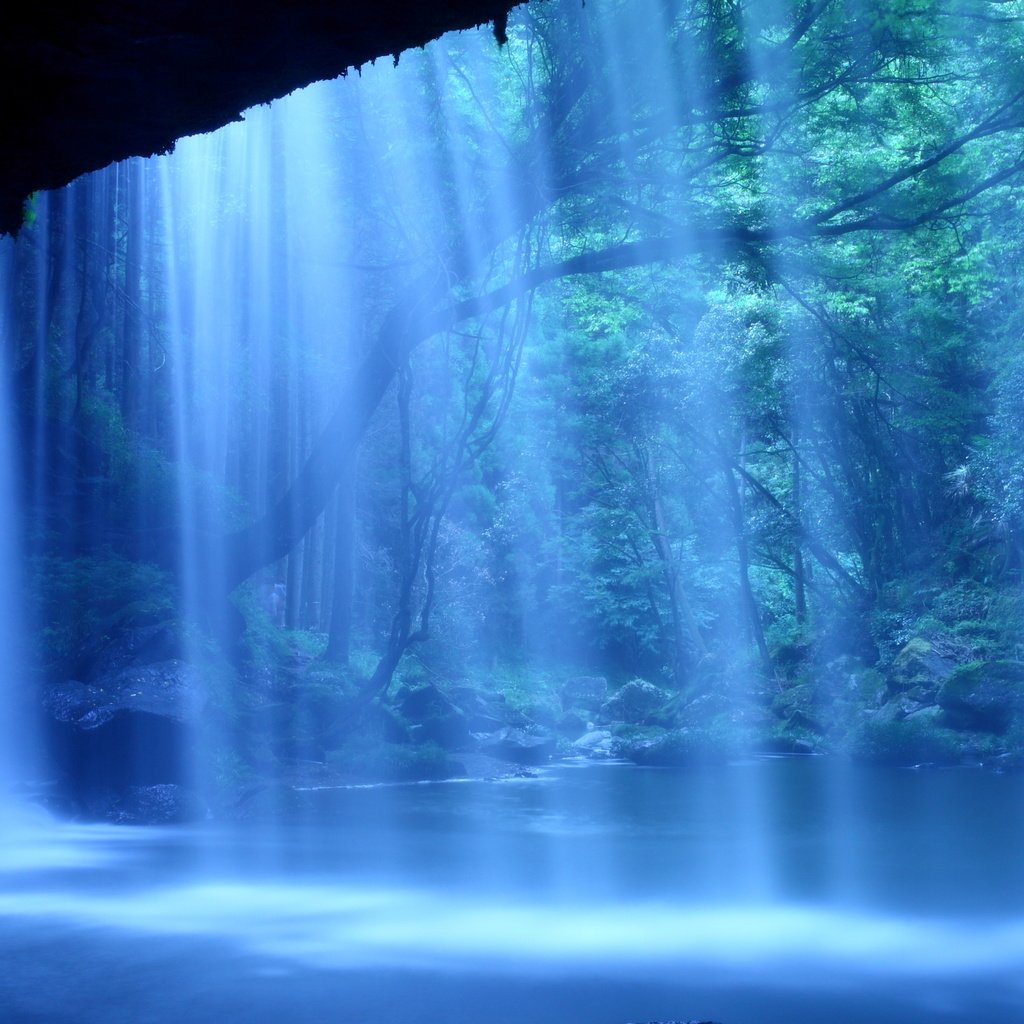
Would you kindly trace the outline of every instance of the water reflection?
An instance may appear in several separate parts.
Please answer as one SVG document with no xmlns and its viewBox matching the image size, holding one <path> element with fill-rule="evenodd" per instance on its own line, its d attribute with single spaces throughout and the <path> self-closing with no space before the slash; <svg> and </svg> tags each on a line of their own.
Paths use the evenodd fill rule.
<svg viewBox="0 0 1024 1024">
<path fill-rule="evenodd" d="M 505 1006 L 494 1020 L 546 1019 L 519 987 L 544 977 L 549 999 L 577 1001 L 571 1020 L 654 1019 L 653 992 L 671 990 L 679 1014 L 706 1011 L 728 1023 L 814 1019 L 812 1009 L 841 1021 L 865 1020 L 865 1005 L 882 999 L 877 1020 L 969 1020 L 983 999 L 1013 1015 L 1024 1008 L 1019 969 L 1024 963 L 1024 829 L 1017 815 L 1024 779 L 968 770 L 921 773 L 834 765 L 821 759 L 774 759 L 687 770 L 643 770 L 621 765 L 552 769 L 536 779 L 299 793 L 291 827 L 267 832 L 255 820 L 239 827 L 165 830 L 46 824 L 37 818 L 22 821 L 0 862 L 0 935 L 8 963 L 0 987 L 15 1005 L 29 1005 L 25 968 L 33 943 L 46 945 L 47 1020 L 77 1020 L 60 1009 L 72 986 L 101 987 L 104 971 L 130 971 L 141 953 L 156 973 L 198 970 L 194 957 L 219 966 L 218 982 L 202 991 L 168 995 L 152 1021 L 176 1020 L 186 1001 L 205 1020 L 227 1004 L 237 1013 L 251 1001 L 253 964 L 261 977 L 289 976 L 296 1000 L 315 1000 L 310 972 L 344 972 L 369 1024 L 390 1019 L 387 972 L 413 972 L 429 1020 L 473 1020 L 436 988 L 454 972 Z M 89 941 L 58 970 L 51 954 L 66 935 L 86 931 Z M 842 770 L 847 800 L 835 804 L 835 771 Z M 626 997 L 639 984 L 647 986 L 634 1014 Z M 748 820 L 750 786 L 758 793 L 759 814 Z M 845 852 L 842 864 L 835 857 L 837 824 Z"/>
</svg>

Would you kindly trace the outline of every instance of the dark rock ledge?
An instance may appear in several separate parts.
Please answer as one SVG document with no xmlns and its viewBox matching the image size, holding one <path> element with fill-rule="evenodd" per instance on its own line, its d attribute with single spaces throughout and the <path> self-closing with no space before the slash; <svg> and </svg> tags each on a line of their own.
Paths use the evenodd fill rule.
<svg viewBox="0 0 1024 1024">
<path fill-rule="evenodd" d="M 450 31 L 491 22 L 500 40 L 514 0 L 292 0 L 285 4 L 263 0 L 181 0 L 163 5 L 87 0 L 74 4 L 42 0 L 38 3 L 6 5 L 0 41 L 0 128 L 4 157 L 0 165 L 0 234 L 19 230 L 24 200 L 34 191 L 61 187 L 82 174 L 125 158 L 167 152 L 180 137 L 211 131 L 237 118 L 248 107 L 271 101 L 312 82 L 333 78 L 382 56 L 390 58 Z"/>
</svg>

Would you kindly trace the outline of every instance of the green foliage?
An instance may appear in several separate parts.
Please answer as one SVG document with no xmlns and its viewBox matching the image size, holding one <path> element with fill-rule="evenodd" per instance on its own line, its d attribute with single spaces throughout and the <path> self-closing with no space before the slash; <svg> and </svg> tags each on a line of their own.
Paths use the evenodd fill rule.
<svg viewBox="0 0 1024 1024">
<path fill-rule="evenodd" d="M 38 203 L 39 192 L 33 192 L 25 201 L 23 207 L 23 215 L 22 228 L 29 230 L 35 225 L 38 216 L 37 201 Z"/>
<path fill-rule="evenodd" d="M 723 723 L 703 728 L 683 728 L 634 740 L 626 747 L 629 758 L 639 764 L 658 767 L 689 766 L 696 764 L 720 762 L 742 750 L 748 737 L 741 735 L 738 730 Z"/>
<path fill-rule="evenodd" d="M 871 719 L 865 721 L 852 731 L 846 742 L 848 753 L 857 759 L 902 766 L 913 766 L 925 764 L 946 765 L 958 764 L 975 752 L 965 741 L 963 736 L 923 718 L 910 718 L 902 720 Z"/>
<path fill-rule="evenodd" d="M 127 626 L 157 622 L 175 616 L 176 598 L 169 576 L 155 566 L 131 561 L 108 549 L 69 560 L 53 555 L 36 557 L 30 564 L 30 596 L 37 620 L 40 624 L 40 658 L 45 666 L 69 668 L 80 658 L 102 647 Z"/>
<path fill-rule="evenodd" d="M 276 626 L 260 599 L 258 587 L 250 585 L 238 589 L 233 596 L 234 603 L 243 617 L 245 624 L 243 639 L 248 660 L 256 678 L 273 678 L 281 667 L 291 661 L 291 650 L 286 633 Z"/>
<path fill-rule="evenodd" d="M 271 224 L 303 224 L 311 247 L 329 223 L 346 239 L 329 257 L 284 238 L 264 265 L 260 203 L 233 184 L 201 211 L 147 210 L 145 230 L 127 219 L 124 196 L 66 249 L 94 254 L 60 270 L 26 258 L 9 291 L 24 320 L 11 347 L 26 374 L 26 415 L 44 409 L 49 448 L 31 454 L 54 473 L 32 514 L 40 544 L 59 551 L 55 509 L 82 508 L 109 550 L 72 560 L 48 552 L 37 561 L 33 586 L 49 664 L 66 663 L 126 622 L 173 615 L 176 596 L 163 573 L 126 557 L 143 535 L 185 520 L 190 531 L 224 533 L 274 504 L 314 450 L 314 470 L 339 441 L 321 431 L 363 351 L 364 342 L 383 366 L 398 362 L 388 328 L 408 324 L 413 346 L 421 308 L 445 328 L 410 353 L 397 404 L 390 393 L 361 442 L 355 489 L 353 655 L 347 670 L 319 664 L 334 591 L 330 515 L 309 527 L 274 579 L 289 578 L 289 631 L 273 623 L 253 589 L 240 591 L 248 676 L 306 709 L 297 730 L 327 743 L 315 720 L 336 721 L 387 649 L 404 645 L 395 683 L 484 676 L 519 711 L 543 719 L 558 713 L 555 665 L 568 664 L 621 681 L 637 675 L 710 700 L 699 731 L 658 738 L 664 758 L 686 759 L 710 743 L 728 745 L 732 697 L 769 705 L 792 733 L 829 737 L 879 701 L 881 680 L 926 697 L 936 680 L 903 671 L 910 658 L 1005 663 L 1024 657 L 1024 410 L 1021 158 L 1024 123 L 1022 24 L 982 3 L 658 3 L 655 34 L 636 32 L 638 3 L 563 0 L 522 10 L 501 52 L 468 34 L 405 58 L 393 76 L 376 69 L 333 103 L 323 155 L 310 150 L 320 188 L 275 191 Z M 858 752 L 892 760 L 945 760 L 957 745 L 939 722 L 870 720 L 850 742 Z M 209 247 L 211 270 L 236 236 L 261 254 L 210 285 L 228 313 L 205 322 L 170 288 L 188 269 L 193 234 Z M 287 290 L 320 273 L 317 261 L 360 268 L 359 285 L 321 316 Z M 444 311 L 553 267 L 580 271 L 499 308 L 450 320 Z M 71 238 L 69 227 L 39 199 L 25 213 L 36 244 Z M 414 771 L 393 748 L 387 772 Z M 182 186 L 173 169 L 155 196 Z M 361 156 L 336 167 L 329 149 Z"/>
</svg>

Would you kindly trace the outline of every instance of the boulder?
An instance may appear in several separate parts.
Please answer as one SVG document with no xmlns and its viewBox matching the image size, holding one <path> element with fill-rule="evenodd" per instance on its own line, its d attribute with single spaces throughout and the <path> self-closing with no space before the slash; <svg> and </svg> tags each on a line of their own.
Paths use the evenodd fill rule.
<svg viewBox="0 0 1024 1024">
<path fill-rule="evenodd" d="M 451 709 L 453 705 L 447 696 L 436 686 L 431 683 L 419 686 L 404 685 L 394 694 L 393 703 L 399 712 L 411 721 L 419 721 L 430 715 Z"/>
<path fill-rule="evenodd" d="M 936 723 L 933 717 L 912 713 L 902 718 L 893 718 L 876 713 L 866 717 L 855 726 L 845 741 L 848 752 L 856 759 L 903 766 L 934 765 L 953 765 L 961 763 L 965 758 L 965 747 L 962 736 Z"/>
<path fill-rule="evenodd" d="M 115 800 L 104 816 L 113 823 L 137 825 L 178 824 L 201 820 L 207 816 L 207 811 L 197 796 L 189 790 L 177 784 L 156 784 L 147 786 L 131 786 Z"/>
<path fill-rule="evenodd" d="M 877 708 L 866 710 L 865 715 L 867 720 L 879 723 L 899 722 L 913 716 L 924 708 L 935 705 L 924 704 L 908 695 L 902 695 L 896 697 Z"/>
<path fill-rule="evenodd" d="M 398 711 L 410 724 L 410 734 L 417 743 L 435 743 L 442 748 L 450 750 L 462 750 L 472 746 L 471 730 L 465 714 L 436 685 L 428 684 L 420 687 L 403 686 L 395 695 L 394 702 Z"/>
<path fill-rule="evenodd" d="M 957 669 L 957 661 L 934 640 L 920 636 L 910 639 L 893 660 L 889 681 L 890 689 L 896 692 L 914 691 L 916 700 L 924 700 L 935 695 L 941 686 Z"/>
<path fill-rule="evenodd" d="M 601 706 L 601 715 L 606 720 L 638 725 L 650 724 L 664 708 L 670 698 L 669 694 L 653 684 L 638 678 L 627 683 Z"/>
<path fill-rule="evenodd" d="M 577 754 L 588 757 L 605 758 L 614 757 L 618 755 L 619 742 L 609 730 L 600 729 L 587 732 L 572 744 L 572 748 Z"/>
<path fill-rule="evenodd" d="M 180 659 L 182 652 L 182 645 L 177 626 L 171 622 L 141 625 L 130 625 L 118 631 L 110 641 L 96 647 L 85 659 L 85 664 L 78 666 L 88 678 L 94 679 L 115 674 L 131 666 L 145 663 L 149 664 Z"/>
<path fill-rule="evenodd" d="M 515 728 L 504 728 L 490 734 L 478 735 L 476 738 L 479 751 L 488 755 L 519 764 L 534 765 L 546 762 L 556 750 L 557 743 L 554 737 L 548 734 L 530 732 Z"/>
<path fill-rule="evenodd" d="M 774 714 L 785 723 L 787 728 L 803 730 L 817 734 L 826 733 L 826 726 L 819 716 L 822 709 L 815 686 L 807 682 L 793 684 L 778 692 L 773 698 L 771 708 Z"/>
<path fill-rule="evenodd" d="M 558 718 L 555 724 L 555 729 L 560 736 L 573 739 L 580 737 L 587 732 L 588 724 L 580 715 L 575 712 L 566 712 Z"/>
<path fill-rule="evenodd" d="M 944 683 L 938 693 L 938 703 L 945 713 L 948 724 L 954 728 L 1003 734 L 1024 710 L 1024 663 L 1015 661 L 996 661 L 992 662 L 975 662 L 958 667 Z"/>
<path fill-rule="evenodd" d="M 460 685 L 448 689 L 448 696 L 452 704 L 461 711 L 471 732 L 494 732 L 507 725 L 522 726 L 526 724 L 525 716 L 508 705 L 503 694 L 482 691 L 471 685 Z"/>
<path fill-rule="evenodd" d="M 576 708 L 585 710 L 596 711 L 606 700 L 608 696 L 608 683 L 604 677 L 592 676 L 576 676 L 566 680 L 560 691 L 560 697 L 563 709 L 568 710 Z"/>
<path fill-rule="evenodd" d="M 623 755 L 637 764 L 645 766 L 662 767 L 686 766 L 725 758 L 732 752 L 721 748 L 706 732 L 696 729 L 683 728 L 667 731 L 661 735 L 636 739 L 623 748 Z"/>
<path fill-rule="evenodd" d="M 187 774 L 185 762 L 193 727 L 197 725 L 208 700 L 205 679 L 197 668 L 175 658 L 152 664 L 126 667 L 87 683 L 71 680 L 49 687 L 43 696 L 50 752 L 67 798 L 84 815 L 110 818 L 111 808 L 127 799 L 127 808 L 137 807 L 139 801 L 129 796 L 133 787 L 182 784 Z M 140 820 L 146 819 L 143 811 L 128 811 Z"/>
<path fill-rule="evenodd" d="M 207 702 L 207 691 L 202 675 L 194 666 L 177 659 L 169 659 L 154 664 L 130 666 L 99 677 L 88 685 L 72 679 L 50 687 L 43 698 L 46 709 L 52 720 L 83 730 L 98 729 L 119 715 L 142 713 L 167 718 L 182 724 L 197 722 Z"/>
</svg>

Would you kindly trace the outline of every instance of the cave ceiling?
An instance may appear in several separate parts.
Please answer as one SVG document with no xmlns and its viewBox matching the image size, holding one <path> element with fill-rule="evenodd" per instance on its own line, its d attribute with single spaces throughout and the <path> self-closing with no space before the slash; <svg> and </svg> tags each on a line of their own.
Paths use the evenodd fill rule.
<svg viewBox="0 0 1024 1024">
<path fill-rule="evenodd" d="M 248 107 L 273 100 L 309 83 L 335 77 L 375 59 L 393 56 L 449 32 L 490 22 L 501 39 L 508 10 L 523 0 L 286 0 L 170 0 L 157 4 L 113 0 L 70 4 L 45 1 L 8 7 L 0 40 L 0 128 L 5 147 L 0 165 L 0 232 L 16 232 L 22 220 L 24 199 L 37 190 L 61 187 L 80 175 L 125 158 L 167 152 L 180 137 L 213 130 L 237 118 Z"/>
</svg>

